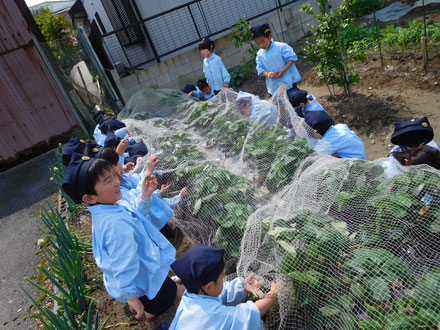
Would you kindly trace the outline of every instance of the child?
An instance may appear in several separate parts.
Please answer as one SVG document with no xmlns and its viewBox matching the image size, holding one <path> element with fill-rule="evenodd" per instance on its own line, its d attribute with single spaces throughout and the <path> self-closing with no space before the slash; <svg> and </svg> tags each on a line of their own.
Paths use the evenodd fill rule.
<svg viewBox="0 0 440 330">
<path fill-rule="evenodd" d="M 287 92 L 290 101 L 292 90 L 296 88 L 296 83 L 302 79 L 294 63 L 298 59 L 292 48 L 285 43 L 273 41 L 269 24 L 265 23 L 260 23 L 251 28 L 251 32 L 256 43 L 260 49 L 257 53 L 256 62 L 258 75 L 266 77 L 266 84 L 269 95 L 272 96 L 277 90 L 282 83 L 287 87 Z"/>
<path fill-rule="evenodd" d="M 277 125 L 278 113 L 276 107 L 269 102 L 265 100 L 260 100 L 258 96 L 248 93 L 240 91 L 237 96 L 237 98 L 234 103 L 238 110 L 243 116 L 248 117 L 258 123 L 264 123 L 268 125 Z"/>
<path fill-rule="evenodd" d="M 205 101 L 215 96 L 215 94 L 211 86 L 207 81 L 206 78 L 203 78 L 197 81 L 197 85 L 194 90 L 189 93 L 188 92 L 188 96 L 193 96 L 198 98 L 202 101 Z"/>
<path fill-rule="evenodd" d="M 428 119 L 425 115 L 425 117 L 415 120 L 403 122 L 399 122 L 395 123 L 395 129 L 391 137 L 391 142 L 396 145 L 391 151 L 391 153 L 395 151 L 402 151 L 408 148 L 414 148 L 418 147 L 422 145 L 427 145 L 436 149 L 440 149 L 433 139 L 434 135 L 433 129 L 430 124 Z"/>
<path fill-rule="evenodd" d="M 158 316 L 168 310 L 174 302 L 179 302 L 183 288 L 168 277 L 170 265 L 174 260 L 176 252 L 174 248 L 159 231 L 148 219 L 148 213 L 151 206 L 151 194 L 156 188 L 157 182 L 150 172 L 142 181 L 142 192 L 133 205 L 121 200 L 120 181 L 111 164 L 102 159 L 91 159 L 85 156 L 81 157 L 74 156 L 66 171 L 63 187 L 75 203 L 85 202 L 92 215 L 93 247 L 93 253 L 97 264 L 103 271 L 104 286 L 112 297 L 122 302 L 128 302 L 131 312 L 136 311 L 136 318 L 140 318 L 145 313 L 150 329 L 161 329 Z"/>
<path fill-rule="evenodd" d="M 203 71 L 205 75 L 207 81 L 211 86 L 215 95 L 224 87 L 229 89 L 230 76 L 223 63 L 220 57 L 214 54 L 215 42 L 208 38 L 203 38 L 198 47 L 202 56 L 204 57 L 203 66 Z"/>
<path fill-rule="evenodd" d="M 325 111 L 307 111 L 304 116 L 305 122 L 320 134 L 326 143 L 319 143 L 314 149 L 320 153 L 327 153 L 339 158 L 358 158 L 366 160 L 366 156 L 365 147 L 362 140 L 352 131 L 349 128 L 346 124 L 338 124 L 334 125 L 333 119 L 329 117 Z"/>
<path fill-rule="evenodd" d="M 247 291 L 252 292 L 258 288 L 252 274 L 244 281 L 251 284 L 253 288 L 246 287 L 242 279 L 237 278 L 230 282 L 223 282 L 225 264 L 223 258 L 226 250 L 213 248 L 202 244 L 198 244 L 177 259 L 171 266 L 176 275 L 180 278 L 187 290 L 183 295 L 170 329 L 221 329 L 254 330 L 263 328 L 263 323 L 261 319 L 278 300 L 278 286 L 273 282 L 268 294 L 254 303 L 250 301 L 244 302 L 247 297 Z"/>
</svg>

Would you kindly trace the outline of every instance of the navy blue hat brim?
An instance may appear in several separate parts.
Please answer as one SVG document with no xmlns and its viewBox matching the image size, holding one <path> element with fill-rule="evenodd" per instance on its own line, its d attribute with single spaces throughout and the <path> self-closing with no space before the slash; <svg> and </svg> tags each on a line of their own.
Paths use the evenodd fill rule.
<svg viewBox="0 0 440 330">
<path fill-rule="evenodd" d="M 146 145 L 145 145 L 143 141 L 141 141 L 128 146 L 128 152 L 129 156 L 135 156 L 133 155 L 143 156 L 147 154 L 148 153 L 148 149 Z"/>
<path fill-rule="evenodd" d="M 104 147 L 115 148 L 117 147 L 121 140 L 121 138 L 117 136 L 113 133 L 109 133 L 106 138 L 104 143 Z"/>
<path fill-rule="evenodd" d="M 308 101 L 307 96 L 308 92 L 304 90 L 298 89 L 300 88 L 294 88 L 296 89 L 292 89 L 287 92 L 289 100 L 294 108 L 300 105 L 300 103 L 302 103 L 306 104 Z"/>
<path fill-rule="evenodd" d="M 331 126 L 334 125 L 334 120 L 330 117 L 328 115 L 325 111 L 306 111 L 305 110 L 304 115 L 305 122 L 315 130 L 322 136 L 324 136 L 324 135 Z"/>
<path fill-rule="evenodd" d="M 82 198 L 86 193 L 86 178 L 88 170 L 91 164 L 94 159 L 83 155 L 74 153 L 72 157 L 71 161 L 65 172 L 64 180 L 62 186 L 63 191 L 70 196 L 73 201 L 78 204 L 83 203 Z"/>
<path fill-rule="evenodd" d="M 432 128 L 427 117 L 424 117 L 414 121 L 403 122 L 399 122 L 395 124 L 395 130 L 391 137 L 391 142 L 396 145 L 403 146 L 411 146 L 409 147 L 417 146 L 421 144 L 425 144 L 431 141 L 434 137 L 434 133 Z"/>
<path fill-rule="evenodd" d="M 103 134 L 107 134 L 111 132 L 113 132 L 121 128 L 126 127 L 126 125 L 122 122 L 118 120 L 114 119 L 110 119 L 102 123 L 99 127 L 99 128 Z"/>
<path fill-rule="evenodd" d="M 198 244 L 183 254 L 171 264 L 171 267 L 175 273 L 182 281 L 186 288 L 195 289 L 200 288 L 212 281 L 216 281 L 224 269 L 225 264 L 223 259 L 226 250 L 210 247 L 202 244 Z"/>
<path fill-rule="evenodd" d="M 81 140 L 77 137 L 73 137 L 69 142 L 64 145 L 62 149 L 62 164 L 67 167 L 71 160 L 71 158 L 73 153 L 80 153 L 80 154 L 84 153 L 84 152 L 86 145 L 85 141 Z"/>
</svg>

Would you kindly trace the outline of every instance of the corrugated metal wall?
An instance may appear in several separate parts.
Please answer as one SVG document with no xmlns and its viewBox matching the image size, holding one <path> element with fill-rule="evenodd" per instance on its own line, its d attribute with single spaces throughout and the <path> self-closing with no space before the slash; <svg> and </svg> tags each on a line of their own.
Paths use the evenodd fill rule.
<svg viewBox="0 0 440 330">
<path fill-rule="evenodd" d="M 30 29 L 23 15 L 14 0 L 1 0 L 0 5 L 0 163 L 16 159 L 21 152 L 43 142 L 49 143 L 52 138 L 70 130 L 77 123 L 69 108 L 32 41 Z"/>
</svg>

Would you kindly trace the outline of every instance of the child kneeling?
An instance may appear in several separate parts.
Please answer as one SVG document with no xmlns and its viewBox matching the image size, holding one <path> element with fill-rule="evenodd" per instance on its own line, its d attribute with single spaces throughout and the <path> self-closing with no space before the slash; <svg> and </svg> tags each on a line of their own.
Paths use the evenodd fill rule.
<svg viewBox="0 0 440 330">
<path fill-rule="evenodd" d="M 250 301 L 244 302 L 247 297 L 247 291 L 252 292 L 252 288 L 245 287 L 244 281 L 238 278 L 230 282 L 223 282 L 225 264 L 223 260 L 225 250 L 214 248 L 202 244 L 198 244 L 178 258 L 170 267 L 182 281 L 187 290 L 183 295 L 170 329 L 234 329 L 241 330 L 250 329 L 254 330 L 263 328 L 263 323 L 261 319 L 278 300 L 277 294 L 278 286 L 272 283 L 270 292 L 264 297 L 254 303 Z M 253 281 L 253 274 L 245 280 L 247 284 Z"/>
<path fill-rule="evenodd" d="M 151 173 L 147 173 L 142 184 L 142 191 L 139 197 L 131 204 L 121 199 L 120 180 L 112 165 L 103 159 L 91 159 L 85 156 L 81 157 L 74 156 L 66 172 L 63 188 L 76 203 L 85 202 L 92 215 L 93 227 L 93 252 L 97 265 L 103 270 L 103 282 L 110 296 L 122 302 L 128 302 L 131 311 L 136 313 L 136 318 L 142 317 L 145 312 L 150 329 L 161 329 L 158 316 L 168 310 L 174 303 L 178 304 L 184 289 L 168 277 L 171 264 L 174 260 L 176 251 L 169 242 L 147 218 L 151 204 L 151 193 L 156 189 L 157 181 Z"/>
</svg>

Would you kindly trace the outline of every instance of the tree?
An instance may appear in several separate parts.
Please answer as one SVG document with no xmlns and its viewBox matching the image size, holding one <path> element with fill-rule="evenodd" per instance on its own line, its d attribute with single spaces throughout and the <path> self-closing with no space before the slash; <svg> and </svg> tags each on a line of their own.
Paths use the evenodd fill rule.
<svg viewBox="0 0 440 330">
<path fill-rule="evenodd" d="M 310 62 L 315 63 L 315 68 L 320 78 L 325 81 L 328 86 L 336 84 L 343 87 L 346 94 L 352 96 L 352 82 L 360 81 L 358 75 L 350 69 L 347 58 L 347 52 L 351 44 L 340 35 L 346 30 L 351 29 L 355 29 L 357 25 L 351 11 L 356 4 L 356 1 L 350 0 L 344 0 L 343 4 L 334 11 L 330 11 L 328 7 L 328 0 L 317 0 L 319 7 L 318 11 L 314 10 L 309 4 L 302 5 L 301 9 L 312 16 L 320 22 L 312 27 L 312 36 L 308 39 L 305 51 Z"/>
<path fill-rule="evenodd" d="M 79 56 L 79 50 L 77 46 L 76 32 L 74 28 L 66 18 L 60 15 L 50 13 L 49 9 L 45 8 L 33 13 L 33 15 L 35 20 L 45 38 L 55 57 L 59 59 L 63 70 L 70 70 L 78 62 Z"/>
</svg>

